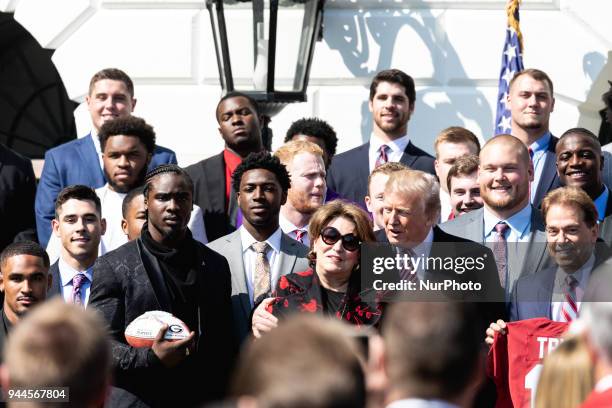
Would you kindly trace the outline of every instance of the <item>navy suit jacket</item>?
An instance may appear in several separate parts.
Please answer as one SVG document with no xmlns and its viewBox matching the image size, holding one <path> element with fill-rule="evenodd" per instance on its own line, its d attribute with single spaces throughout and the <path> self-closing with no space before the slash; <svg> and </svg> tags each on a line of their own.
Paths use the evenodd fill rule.
<svg viewBox="0 0 612 408">
<path fill-rule="evenodd" d="M 334 157 L 327 175 L 327 186 L 343 198 L 364 206 L 364 199 L 367 194 L 369 171 L 369 142 Z M 420 170 L 435 175 L 434 164 L 434 158 L 430 155 L 409 142 L 400 160 L 401 163 L 415 170 Z"/>
<path fill-rule="evenodd" d="M 548 149 L 545 153 L 544 160 L 544 164 L 533 202 L 532 201 L 533 207 L 540 208 L 543 199 L 547 193 L 561 186 L 560 180 L 557 173 L 556 162 L 556 155 L 555 150 L 559 139 L 555 136 L 551 136 Z"/>
<path fill-rule="evenodd" d="M 51 232 L 51 221 L 54 216 L 54 206 L 57 196 L 63 188 L 76 184 L 82 184 L 95 189 L 106 185 L 106 180 L 95 147 L 93 138 L 90 134 L 85 137 L 68 142 L 46 151 L 44 165 L 36 193 L 35 206 L 36 224 L 39 241 L 44 249 L 47 245 Z M 171 150 L 157 145 L 149 166 L 149 171 L 162 164 L 177 163 L 175 153 Z"/>
</svg>

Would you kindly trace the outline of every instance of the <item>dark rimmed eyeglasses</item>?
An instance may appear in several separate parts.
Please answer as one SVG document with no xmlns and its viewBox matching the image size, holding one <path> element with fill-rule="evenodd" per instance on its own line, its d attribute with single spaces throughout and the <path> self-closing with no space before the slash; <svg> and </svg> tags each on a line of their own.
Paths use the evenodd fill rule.
<svg viewBox="0 0 612 408">
<path fill-rule="evenodd" d="M 358 250 L 360 245 L 360 241 L 358 237 L 351 233 L 345 235 L 341 235 L 337 229 L 333 227 L 327 227 L 322 230 L 320 235 L 324 243 L 328 245 L 333 245 L 340 240 L 342 241 L 341 246 L 346 250 L 352 252 Z"/>
</svg>

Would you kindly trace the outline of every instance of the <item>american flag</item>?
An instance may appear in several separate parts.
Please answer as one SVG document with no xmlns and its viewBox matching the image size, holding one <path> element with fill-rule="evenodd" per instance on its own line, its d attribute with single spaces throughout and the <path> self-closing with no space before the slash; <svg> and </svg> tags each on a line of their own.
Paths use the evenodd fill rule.
<svg viewBox="0 0 612 408">
<path fill-rule="evenodd" d="M 522 35 L 520 31 L 519 20 L 519 6 L 520 0 L 508 0 L 506 7 L 506 11 L 508 16 L 505 42 L 502 55 L 502 60 L 499 80 L 497 106 L 495 126 L 495 134 L 511 133 L 511 115 L 510 111 L 506 105 L 506 100 L 509 90 L 509 83 L 516 73 L 524 69 L 522 57 Z"/>
</svg>

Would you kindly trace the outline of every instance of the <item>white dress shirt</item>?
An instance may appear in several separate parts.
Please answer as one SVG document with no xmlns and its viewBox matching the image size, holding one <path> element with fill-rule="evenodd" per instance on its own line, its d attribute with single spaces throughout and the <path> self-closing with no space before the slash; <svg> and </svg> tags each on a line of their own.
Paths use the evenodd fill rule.
<svg viewBox="0 0 612 408">
<path fill-rule="evenodd" d="M 301 228 L 297 227 L 281 214 L 279 214 L 279 223 L 280 227 L 284 233 L 293 239 L 297 241 L 297 235 L 296 230 L 300 230 L 304 232 L 302 239 L 302 243 L 308 247 L 310 243 L 308 232 L 308 224 Z"/>
<path fill-rule="evenodd" d="M 429 232 L 423 241 L 419 244 L 411 248 L 413 261 L 413 266 L 419 280 L 424 280 L 426 271 L 426 261 L 429 256 L 433 242 L 433 229 L 430 228 Z M 400 253 L 401 249 L 397 247 L 398 253 Z"/>
<path fill-rule="evenodd" d="M 374 168 L 379 155 L 380 146 L 384 144 L 388 146 L 387 154 L 388 162 L 399 162 L 409 142 L 409 136 L 406 135 L 389 142 L 384 142 L 378 138 L 375 134 L 372 134 L 370 138 L 369 153 L 369 168 L 371 173 Z"/>
<path fill-rule="evenodd" d="M 563 322 L 566 320 L 562 317 L 562 308 L 565 301 L 564 295 L 565 279 L 568 274 L 560 268 L 557 268 L 551 304 L 552 321 Z M 576 288 L 576 305 L 579 312 L 580 310 L 581 302 L 589 280 L 595 261 L 595 256 L 593 253 L 591 256 L 583 266 L 572 274 L 578 282 L 578 286 Z"/>
<path fill-rule="evenodd" d="M 62 289 L 62 295 L 65 301 L 69 303 L 73 301 L 72 297 L 73 287 L 72 281 L 75 275 L 82 273 L 88 278 L 81 283 L 81 298 L 82 304 L 86 306 L 88 303 L 93 276 L 93 265 L 85 271 L 78 271 L 73 268 L 60 257 L 58 264 L 60 279 L 60 285 Z"/>
<path fill-rule="evenodd" d="M 242 248 L 242 254 L 247 286 L 251 307 L 253 307 L 254 303 L 253 295 L 254 291 L 254 282 L 255 266 L 257 258 L 257 253 L 252 247 L 253 243 L 258 242 L 246 229 L 243 224 L 239 229 L 240 233 Z M 282 231 L 280 227 L 266 240 L 270 248 L 266 251 L 266 257 L 269 263 L 271 280 L 270 285 L 271 291 L 275 290 L 276 284 L 280 277 L 280 255 Z"/>
<path fill-rule="evenodd" d="M 440 188 L 440 191 L 439 191 L 441 207 L 440 222 L 444 222 L 448 220 L 450 215 L 452 211 L 452 206 L 451 201 L 450 194 Z"/>
</svg>

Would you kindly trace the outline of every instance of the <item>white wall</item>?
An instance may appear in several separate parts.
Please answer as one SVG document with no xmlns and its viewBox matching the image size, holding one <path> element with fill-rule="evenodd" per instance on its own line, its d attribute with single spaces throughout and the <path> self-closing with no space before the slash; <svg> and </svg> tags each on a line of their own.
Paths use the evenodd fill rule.
<svg viewBox="0 0 612 408">
<path fill-rule="evenodd" d="M 339 151 L 354 147 L 369 137 L 371 122 L 367 109 L 368 83 L 377 71 L 392 67 L 403 69 L 415 78 L 417 85 L 417 104 L 409 132 L 419 146 L 431 152 L 433 139 L 439 130 L 450 125 L 463 125 L 486 139 L 492 134 L 505 23 L 504 0 L 331 0 L 325 5 L 324 40 L 316 45 L 307 102 L 290 106 L 273 119 L 271 126 L 275 132 L 274 147 L 278 147 L 291 121 L 303 116 L 319 116 L 331 123 L 340 136 Z M 156 127 L 159 143 L 175 150 L 183 166 L 217 153 L 222 147 L 214 116 L 214 108 L 221 92 L 218 83 L 216 62 L 210 31 L 209 16 L 203 0 L 0 0 L 0 11 L 15 11 L 15 17 L 44 47 L 57 49 L 52 58 L 72 99 L 83 102 L 90 76 L 99 69 L 115 66 L 125 70 L 135 80 L 138 102 L 136 112 Z M 553 133 L 560 134 L 567 128 L 579 125 L 597 132 L 599 128 L 598 110 L 604 106 L 600 98 L 612 76 L 608 55 L 612 47 L 612 27 L 606 18 L 612 14 L 612 2 L 595 0 L 524 0 L 521 7 L 521 26 L 524 37 L 524 66 L 545 70 L 555 82 L 556 105 L 551 122 Z M 88 131 L 88 112 L 81 106 L 75 113 L 80 134 Z"/>
</svg>

